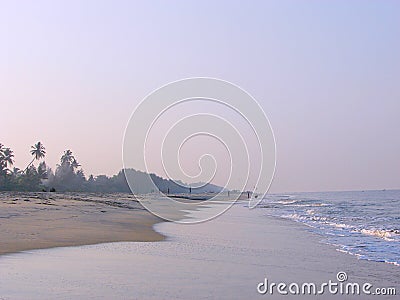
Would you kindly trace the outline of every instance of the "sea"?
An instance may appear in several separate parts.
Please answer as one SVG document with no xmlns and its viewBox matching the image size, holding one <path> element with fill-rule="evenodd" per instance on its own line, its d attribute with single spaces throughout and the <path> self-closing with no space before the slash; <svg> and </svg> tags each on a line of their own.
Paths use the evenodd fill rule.
<svg viewBox="0 0 400 300">
<path fill-rule="evenodd" d="M 264 210 L 266 214 L 302 223 L 308 226 L 309 230 L 320 235 L 323 242 L 336 246 L 337 250 L 356 256 L 361 259 L 383 262 L 400 266 L 400 190 L 375 190 L 371 191 L 316 192 L 304 193 L 276 194 L 267 195 L 257 207 Z"/>
</svg>

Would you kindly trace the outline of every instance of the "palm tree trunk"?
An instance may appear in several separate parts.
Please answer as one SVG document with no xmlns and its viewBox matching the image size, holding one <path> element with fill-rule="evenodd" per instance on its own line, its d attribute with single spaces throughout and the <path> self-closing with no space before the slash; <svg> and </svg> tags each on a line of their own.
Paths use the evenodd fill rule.
<svg viewBox="0 0 400 300">
<path fill-rule="evenodd" d="M 30 166 L 31 166 L 35 159 L 35 156 L 30 163 L 28 165 L 24 171 L 25 174 L 26 172 Z"/>
</svg>

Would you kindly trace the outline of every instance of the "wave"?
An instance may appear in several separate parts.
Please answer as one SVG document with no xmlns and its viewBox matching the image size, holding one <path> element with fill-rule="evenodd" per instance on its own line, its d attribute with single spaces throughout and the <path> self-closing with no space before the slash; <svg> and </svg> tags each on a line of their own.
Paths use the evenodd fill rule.
<svg viewBox="0 0 400 300">
<path fill-rule="evenodd" d="M 392 241 L 396 240 L 392 237 L 395 235 L 400 233 L 399 232 L 398 230 L 391 230 L 373 229 L 362 229 L 356 231 L 366 235 L 373 236 L 384 239 L 384 240 L 388 241 Z"/>
<path fill-rule="evenodd" d="M 298 202 L 298 200 L 281 200 L 283 201 L 278 201 L 272 202 L 278 204 L 282 204 L 286 205 L 293 204 Z"/>
<path fill-rule="evenodd" d="M 323 203 L 314 203 L 310 204 L 295 204 L 290 206 L 297 207 L 318 207 L 329 206 L 329 204 Z"/>
<path fill-rule="evenodd" d="M 388 260 L 379 260 L 375 258 L 374 259 L 362 254 L 358 253 L 357 253 L 353 250 L 343 249 L 346 247 L 342 245 L 334 245 L 336 246 L 340 246 L 340 248 L 335 249 L 339 252 L 355 256 L 359 259 L 362 260 L 383 262 L 389 264 L 397 266 L 400 266 L 400 262 Z"/>
<path fill-rule="evenodd" d="M 338 223 L 330 222 L 331 223 L 327 223 L 331 226 L 338 228 L 347 229 L 354 228 L 354 226 L 342 223 Z"/>
<path fill-rule="evenodd" d="M 290 198 L 286 195 L 272 195 L 263 201 L 263 206 L 268 214 L 276 217 L 280 217 L 304 224 L 312 231 L 321 235 L 327 243 L 333 243 L 338 247 L 344 247 L 343 252 L 350 252 L 360 258 L 399 265 L 400 245 L 400 220 L 399 213 L 400 191 L 390 192 L 372 191 L 370 192 L 347 192 L 307 193 L 299 193 Z"/>
<path fill-rule="evenodd" d="M 262 201 L 259 206 L 261 208 L 263 208 L 263 205 L 276 205 L 280 204 L 284 206 L 299 207 L 321 207 L 330 206 L 329 204 L 325 203 L 305 203 L 300 200 L 294 200 L 290 199 L 284 200 L 270 200 L 269 198 L 268 201 L 265 201 L 266 200 L 268 200 L 264 198 L 264 201 Z"/>
<path fill-rule="evenodd" d="M 329 220 L 331 218 L 321 216 L 311 215 L 303 215 L 295 213 L 291 214 L 287 214 L 281 215 L 282 218 L 293 219 L 293 220 L 306 221 L 322 221 L 324 222 Z"/>
</svg>

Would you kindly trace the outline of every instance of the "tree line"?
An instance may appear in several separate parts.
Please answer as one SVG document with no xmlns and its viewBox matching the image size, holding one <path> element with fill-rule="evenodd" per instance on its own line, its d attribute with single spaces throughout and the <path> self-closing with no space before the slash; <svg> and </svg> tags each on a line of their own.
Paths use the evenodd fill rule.
<svg viewBox="0 0 400 300">
<path fill-rule="evenodd" d="M 32 146 L 30 152 L 32 159 L 24 170 L 14 167 L 14 154 L 12 150 L 0 143 L 0 191 L 35 191 L 52 192 L 56 191 L 61 192 L 123 192 L 130 193 L 132 189 L 135 193 L 142 194 L 156 192 L 153 188 L 165 193 L 188 193 L 187 185 L 167 179 L 161 177 L 154 174 L 150 174 L 132 169 L 123 169 L 117 174 L 110 177 L 105 175 L 101 175 L 95 176 L 91 175 L 87 178 L 81 166 L 73 154 L 71 150 L 65 150 L 60 159 L 54 172 L 44 161 L 46 150 L 43 143 L 39 142 Z M 208 184 L 201 188 L 193 189 L 193 193 L 218 192 L 222 189 L 214 184 Z M 128 176 L 131 186 L 128 185 L 126 178 Z"/>
<path fill-rule="evenodd" d="M 60 163 L 56 167 L 55 172 L 48 166 L 44 160 L 46 154 L 46 150 L 43 143 L 39 142 L 32 146 L 30 152 L 32 159 L 24 170 L 14 167 L 14 152 L 9 148 L 0 143 L 0 191 L 47 191 L 51 192 L 56 191 L 64 192 L 68 191 L 97 192 L 130 192 L 129 187 L 126 181 L 123 171 L 111 177 L 104 175 L 100 175 L 95 177 L 91 174 L 87 179 L 81 166 L 71 150 L 65 150 L 60 159 Z M 37 161 L 37 166 L 34 165 Z"/>
</svg>

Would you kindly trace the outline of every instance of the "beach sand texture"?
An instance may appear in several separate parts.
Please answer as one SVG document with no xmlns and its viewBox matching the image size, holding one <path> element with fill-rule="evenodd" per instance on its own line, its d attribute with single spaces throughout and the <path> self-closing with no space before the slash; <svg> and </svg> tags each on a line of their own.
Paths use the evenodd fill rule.
<svg viewBox="0 0 400 300">
<path fill-rule="evenodd" d="M 62 193 L 26 193 L 2 192 L 0 196 L 0 254 L 36 249 L 69 246 L 85 245 L 109 242 L 124 241 L 161 241 L 164 237 L 152 229 L 152 225 L 161 220 L 147 212 L 133 196 L 128 194 L 110 194 L 106 195 L 96 194 Z"/>
</svg>

